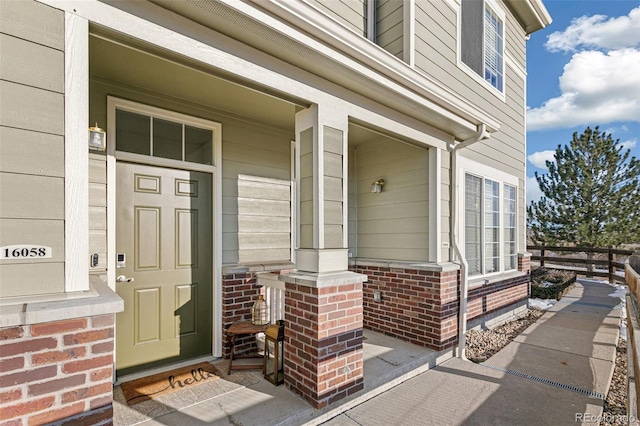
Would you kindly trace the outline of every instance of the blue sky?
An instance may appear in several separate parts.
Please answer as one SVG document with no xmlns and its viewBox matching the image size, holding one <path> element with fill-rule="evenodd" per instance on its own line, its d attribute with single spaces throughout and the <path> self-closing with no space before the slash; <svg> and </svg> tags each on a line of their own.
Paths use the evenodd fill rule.
<svg viewBox="0 0 640 426">
<path fill-rule="evenodd" d="M 545 159 L 553 160 L 553 154 L 557 146 L 569 144 L 574 132 L 581 133 L 587 127 L 600 126 L 600 130 L 609 133 L 625 147 L 630 149 L 633 156 L 640 158 L 640 0 L 544 0 L 544 4 L 552 17 L 553 22 L 543 30 L 533 33 L 527 44 L 527 160 L 527 204 L 541 196 L 533 172 L 546 173 Z"/>
</svg>

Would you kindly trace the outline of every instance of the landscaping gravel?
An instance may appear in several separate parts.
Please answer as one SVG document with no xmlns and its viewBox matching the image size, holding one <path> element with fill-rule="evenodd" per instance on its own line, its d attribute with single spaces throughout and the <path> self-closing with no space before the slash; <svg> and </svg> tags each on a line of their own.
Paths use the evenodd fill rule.
<svg viewBox="0 0 640 426">
<path fill-rule="evenodd" d="M 474 362 L 479 363 L 483 362 L 503 348 L 529 326 L 534 323 L 543 315 L 545 311 L 538 309 L 529 309 L 524 316 L 519 319 L 507 322 L 490 330 L 468 330 L 466 337 L 466 355 L 468 359 Z"/>
<path fill-rule="evenodd" d="M 601 426 L 618 425 L 627 425 L 627 377 L 627 343 L 625 339 L 619 339 L 616 354 L 615 368 L 609 390 L 604 405 L 603 418 L 601 422 Z"/>
</svg>

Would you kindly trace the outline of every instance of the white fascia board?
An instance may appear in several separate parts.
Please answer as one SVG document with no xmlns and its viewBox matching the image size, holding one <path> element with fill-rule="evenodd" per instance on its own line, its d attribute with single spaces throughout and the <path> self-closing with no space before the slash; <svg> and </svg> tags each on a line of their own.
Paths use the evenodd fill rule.
<svg viewBox="0 0 640 426">
<path fill-rule="evenodd" d="M 500 122 L 493 116 L 468 102 L 464 98 L 438 82 L 412 68 L 404 62 L 336 22 L 319 10 L 303 1 L 277 0 L 253 0 L 258 7 L 267 10 L 285 21 L 284 23 L 248 4 L 231 0 L 221 0 L 225 4 L 294 39 L 310 48 L 334 59 L 378 84 L 384 85 L 389 89 L 420 103 L 451 120 L 470 123 L 473 130 L 477 124 L 484 123 L 491 132 L 499 130 Z M 329 43 L 323 45 L 318 39 Z"/>
<path fill-rule="evenodd" d="M 541 0 L 504 0 L 505 2 L 510 3 L 513 7 L 513 9 L 520 18 L 524 25 L 524 28 L 527 34 L 530 34 L 546 27 L 552 22 L 552 18 Z"/>
</svg>

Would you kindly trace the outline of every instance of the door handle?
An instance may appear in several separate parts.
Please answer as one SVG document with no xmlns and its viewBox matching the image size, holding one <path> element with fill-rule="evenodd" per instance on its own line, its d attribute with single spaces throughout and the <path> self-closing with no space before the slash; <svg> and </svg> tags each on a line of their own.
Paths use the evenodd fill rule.
<svg viewBox="0 0 640 426">
<path fill-rule="evenodd" d="M 123 275 L 120 275 L 116 277 L 116 282 L 133 282 L 134 280 L 134 278 L 127 278 L 127 277 Z"/>
</svg>

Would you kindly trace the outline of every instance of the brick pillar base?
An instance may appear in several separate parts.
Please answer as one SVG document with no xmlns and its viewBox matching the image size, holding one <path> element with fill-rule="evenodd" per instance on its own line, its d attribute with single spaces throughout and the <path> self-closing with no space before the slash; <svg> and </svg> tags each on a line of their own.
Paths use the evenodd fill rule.
<svg viewBox="0 0 640 426">
<path fill-rule="evenodd" d="M 531 254 L 529 253 L 519 253 L 518 256 L 518 271 L 524 272 L 527 273 L 527 274 L 531 272 Z"/>
<path fill-rule="evenodd" d="M 282 278 L 286 283 L 285 312 L 285 384 L 289 389 L 303 397 L 315 408 L 322 408 L 335 401 L 350 395 L 363 389 L 363 351 L 362 347 L 363 325 L 362 282 L 367 278 L 359 274 L 344 272 L 336 279 L 323 283 L 323 278 L 299 273 L 286 275 Z"/>
</svg>

